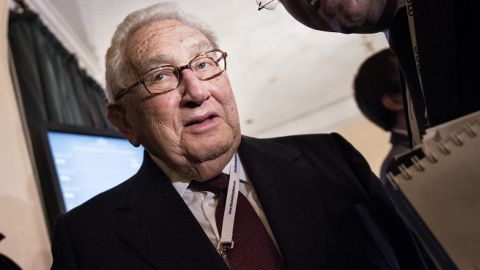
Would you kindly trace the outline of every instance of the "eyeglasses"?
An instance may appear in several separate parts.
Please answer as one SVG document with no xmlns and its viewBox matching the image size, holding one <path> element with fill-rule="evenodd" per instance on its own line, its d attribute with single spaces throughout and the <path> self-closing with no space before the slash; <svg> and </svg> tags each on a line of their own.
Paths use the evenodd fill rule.
<svg viewBox="0 0 480 270">
<path fill-rule="evenodd" d="M 227 53 L 215 48 L 214 50 L 210 50 L 197 55 L 186 65 L 178 67 L 171 65 L 164 65 L 156 67 L 143 74 L 143 78 L 120 92 L 115 98 L 116 101 L 123 96 L 130 90 L 141 84 L 144 85 L 145 89 L 151 94 L 157 94 L 167 92 L 175 89 L 180 85 L 182 77 L 182 71 L 186 69 L 190 69 L 198 79 L 204 81 L 212 79 L 220 75 L 224 71 L 226 70 L 226 61 Z"/>
<path fill-rule="evenodd" d="M 279 0 L 256 0 L 256 2 L 258 5 L 258 9 L 259 11 L 263 9 L 272 10 L 274 10 L 278 4 L 279 2 Z"/>
</svg>

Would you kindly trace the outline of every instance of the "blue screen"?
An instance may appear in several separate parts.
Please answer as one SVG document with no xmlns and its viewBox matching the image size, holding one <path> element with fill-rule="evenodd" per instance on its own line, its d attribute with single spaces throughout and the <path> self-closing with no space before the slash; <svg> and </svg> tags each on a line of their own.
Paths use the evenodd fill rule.
<svg viewBox="0 0 480 270">
<path fill-rule="evenodd" d="M 49 132 L 48 137 L 66 209 L 68 211 L 86 201 L 97 194 L 113 187 L 126 180 L 136 173 L 142 164 L 143 158 L 143 147 L 134 148 L 126 139 L 93 136 L 54 132 Z"/>
</svg>

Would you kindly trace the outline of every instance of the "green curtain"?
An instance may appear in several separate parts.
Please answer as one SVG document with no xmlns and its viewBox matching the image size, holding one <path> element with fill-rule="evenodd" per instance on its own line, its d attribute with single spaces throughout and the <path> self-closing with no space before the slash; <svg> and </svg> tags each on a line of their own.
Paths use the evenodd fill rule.
<svg viewBox="0 0 480 270">
<path fill-rule="evenodd" d="M 115 129 L 106 118 L 104 111 L 107 100 L 101 87 L 79 67 L 75 56 L 69 53 L 41 21 L 36 13 L 28 11 L 21 13 L 10 12 L 8 35 L 20 87 L 28 125 L 35 123 L 61 124 Z"/>
</svg>

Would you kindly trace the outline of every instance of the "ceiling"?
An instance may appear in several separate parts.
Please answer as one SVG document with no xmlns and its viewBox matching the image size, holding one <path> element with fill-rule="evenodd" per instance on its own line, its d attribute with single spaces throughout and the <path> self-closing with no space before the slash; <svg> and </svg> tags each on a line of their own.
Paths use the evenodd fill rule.
<svg viewBox="0 0 480 270">
<path fill-rule="evenodd" d="M 304 133 L 330 132 L 347 123 L 360 118 L 360 114 L 352 97 L 352 81 L 360 63 L 373 53 L 387 47 L 387 43 L 383 34 L 367 35 L 346 35 L 313 31 L 292 19 L 280 4 L 275 11 L 258 11 L 254 0 L 176 0 L 181 8 L 205 21 L 216 33 L 220 41 L 220 48 L 228 53 L 228 74 L 237 100 L 243 134 L 260 137 L 265 137 Z M 26 0 L 61 41 L 65 40 L 66 47 L 79 58 L 80 64 L 85 63 L 86 71 L 103 85 L 104 56 L 116 27 L 129 12 L 145 7 L 158 2 L 151 0 Z"/>
</svg>

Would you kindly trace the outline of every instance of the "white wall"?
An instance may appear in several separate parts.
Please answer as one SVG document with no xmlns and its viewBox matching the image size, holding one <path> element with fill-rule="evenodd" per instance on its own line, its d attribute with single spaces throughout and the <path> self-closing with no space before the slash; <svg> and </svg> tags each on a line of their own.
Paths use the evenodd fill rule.
<svg viewBox="0 0 480 270">
<path fill-rule="evenodd" d="M 390 133 L 383 130 L 362 116 L 361 117 L 346 124 L 336 129 L 336 131 L 346 139 L 363 155 L 368 162 L 373 172 L 379 177 L 381 166 L 391 147 L 390 140 Z"/>
<path fill-rule="evenodd" d="M 8 68 L 7 24 L 8 14 L 8 0 L 0 0 L 0 124 L 0 231 L 6 238 L 0 242 L 0 252 L 13 260 L 23 269 L 49 269 L 52 261 L 50 253 L 50 244 L 47 231 L 46 224 L 33 170 L 31 165 L 17 105 Z"/>
</svg>

